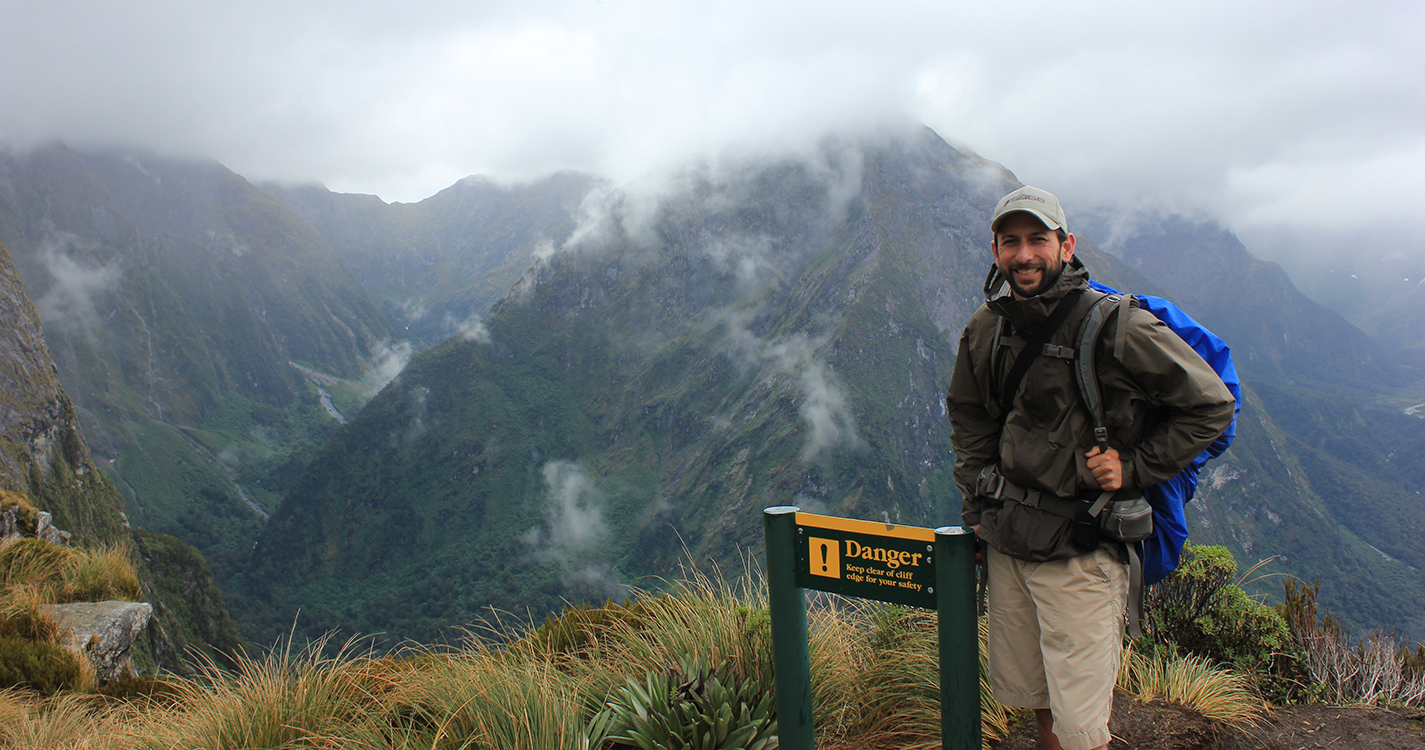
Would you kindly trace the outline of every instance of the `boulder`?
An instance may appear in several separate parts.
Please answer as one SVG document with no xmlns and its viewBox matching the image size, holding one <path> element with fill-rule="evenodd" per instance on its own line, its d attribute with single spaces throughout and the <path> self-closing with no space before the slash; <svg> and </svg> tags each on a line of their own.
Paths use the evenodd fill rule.
<svg viewBox="0 0 1425 750">
<path fill-rule="evenodd" d="M 52 525 L 52 515 L 47 512 L 38 512 L 37 516 L 35 536 L 56 545 L 67 546 L 71 537 L 70 532 L 61 530 Z"/>
<path fill-rule="evenodd" d="M 94 667 L 98 681 L 102 683 L 120 677 L 125 667 L 132 667 L 132 647 L 136 639 L 142 634 L 152 615 L 154 609 L 150 604 L 120 601 L 52 605 L 47 608 L 66 634 L 63 646 L 87 659 Z"/>
<path fill-rule="evenodd" d="M 11 508 L 7 508 L 0 512 L 0 540 L 3 540 L 20 536 L 15 509 Z"/>
</svg>

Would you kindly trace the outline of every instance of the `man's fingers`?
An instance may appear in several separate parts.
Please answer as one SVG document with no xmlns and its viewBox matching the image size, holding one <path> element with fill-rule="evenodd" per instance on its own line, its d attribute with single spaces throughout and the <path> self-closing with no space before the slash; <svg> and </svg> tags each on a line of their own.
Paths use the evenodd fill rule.
<svg viewBox="0 0 1425 750">
<path fill-rule="evenodd" d="M 1086 458 L 1092 458 L 1100 454 L 1100 447 L 1096 445 L 1086 454 Z"/>
</svg>

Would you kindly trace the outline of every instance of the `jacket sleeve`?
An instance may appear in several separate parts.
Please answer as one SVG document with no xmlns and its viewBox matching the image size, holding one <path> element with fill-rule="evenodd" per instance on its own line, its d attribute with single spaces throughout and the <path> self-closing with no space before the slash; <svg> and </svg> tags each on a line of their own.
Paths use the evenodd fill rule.
<svg viewBox="0 0 1425 750">
<path fill-rule="evenodd" d="M 1135 489 L 1165 481 L 1175 475 L 1213 442 L 1231 424 L 1236 400 L 1211 367 L 1181 338 L 1148 311 L 1132 308 L 1120 361 L 1141 387 L 1148 402 L 1166 411 L 1166 418 L 1148 427 L 1137 444 L 1121 454 L 1124 466 L 1124 487 Z"/>
<path fill-rule="evenodd" d="M 968 327 L 961 339 L 946 400 L 947 413 L 952 424 L 951 443 L 956 456 L 954 478 L 962 494 L 962 522 L 967 526 L 974 526 L 980 523 L 981 504 L 974 491 L 977 477 L 984 466 L 997 460 L 1001 426 L 999 420 L 988 411 L 983 390 L 988 382 L 985 373 L 976 373 Z M 981 367 L 989 367 L 988 363 L 982 363 Z"/>
</svg>

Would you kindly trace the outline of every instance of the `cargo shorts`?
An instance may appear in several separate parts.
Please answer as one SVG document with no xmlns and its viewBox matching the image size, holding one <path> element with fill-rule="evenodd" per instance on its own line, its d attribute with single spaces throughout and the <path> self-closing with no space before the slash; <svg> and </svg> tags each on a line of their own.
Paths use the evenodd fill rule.
<svg viewBox="0 0 1425 750">
<path fill-rule="evenodd" d="M 1065 750 L 1087 750 L 1110 742 L 1108 723 L 1121 654 L 1127 589 L 1127 567 L 1108 549 L 1064 559 L 1035 563 L 1011 558 L 991 548 L 986 551 L 988 612 L 988 666 L 994 698 L 1006 706 L 1052 710 L 1054 732 Z"/>
</svg>

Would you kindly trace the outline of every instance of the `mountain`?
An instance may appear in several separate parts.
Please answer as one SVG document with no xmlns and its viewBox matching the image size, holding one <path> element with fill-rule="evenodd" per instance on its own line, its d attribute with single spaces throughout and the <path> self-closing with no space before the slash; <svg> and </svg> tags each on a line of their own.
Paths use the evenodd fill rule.
<svg viewBox="0 0 1425 750">
<path fill-rule="evenodd" d="M 0 243 L 0 416 L 0 490 L 25 495 L 36 509 L 51 513 L 54 525 L 72 534 L 71 543 L 83 547 L 115 546 L 129 550 L 139 564 L 142 594 L 155 607 L 142 658 L 180 673 L 195 652 L 220 662 L 242 644 L 203 558 L 196 550 L 174 538 L 130 528 L 122 510 L 123 501 L 104 473 L 94 466 L 73 406 L 57 376 L 57 370 L 43 336 L 40 321 L 7 249 Z"/>
<path fill-rule="evenodd" d="M 1247 377 L 1335 390 L 1367 389 L 1375 393 L 1406 384 L 1409 378 L 1393 357 L 1342 316 L 1316 303 L 1296 288 L 1279 265 L 1253 257 L 1236 237 L 1212 220 L 1147 211 L 1138 211 L 1120 216 L 1088 211 L 1075 229 L 1167 289 L 1174 301 L 1233 345 L 1234 359 Z"/>
<path fill-rule="evenodd" d="M 126 540 L 127 526 L 117 494 L 91 461 L 74 409 L 63 389 L 43 337 L 38 316 L 26 293 L 9 253 L 0 244 L 0 391 L 5 397 L 0 409 L 0 489 L 27 495 L 39 509 L 51 512 L 56 525 L 72 533 L 76 543 L 89 545 L 110 544 Z"/>
<path fill-rule="evenodd" d="M 261 186 L 315 226 L 400 330 L 402 336 L 425 348 L 475 324 L 530 266 L 534 256 L 563 244 L 574 228 L 582 199 L 599 183 L 592 177 L 574 173 L 561 173 L 527 184 L 503 185 L 479 176 L 469 177 L 416 204 L 388 204 L 371 195 L 338 194 L 318 185 L 287 187 L 268 183 Z"/>
<path fill-rule="evenodd" d="M 371 359 L 393 332 L 379 309 L 314 228 L 280 203 L 215 162 L 179 160 L 117 151 L 76 151 L 56 143 L 27 153 L 0 152 L 0 233 L 36 303 L 47 340 L 91 447 L 124 495 L 132 524 L 187 540 L 201 549 L 221 581 L 235 574 L 307 453 L 321 444 L 365 388 L 373 391 Z"/>
<path fill-rule="evenodd" d="M 662 196 L 610 192 L 559 251 L 542 257 L 485 319 L 485 336 L 455 337 L 423 353 L 324 448 L 267 526 L 245 585 L 271 608 L 257 633 L 290 626 L 300 606 L 299 626 L 314 634 L 337 627 L 430 641 L 493 610 L 538 615 L 572 599 L 608 596 L 674 571 L 681 559 L 713 559 L 730 571 L 761 548 L 761 508 L 788 503 L 855 516 L 937 526 L 959 517 L 943 400 L 960 328 L 978 304 L 989 255 L 982 232 L 995 202 L 1016 181 L 1002 168 L 956 151 L 929 131 L 875 143 L 831 142 L 814 159 L 693 169 Z M 1085 251 L 1109 281 L 1148 283 L 1110 257 Z"/>
<path fill-rule="evenodd" d="M 1398 347 L 1400 357 L 1416 367 L 1418 372 L 1425 373 L 1425 281 L 1421 281 L 1408 291 L 1390 299 L 1376 312 L 1370 316 L 1370 322 L 1376 334 L 1376 339 L 1381 345 Z"/>
</svg>

